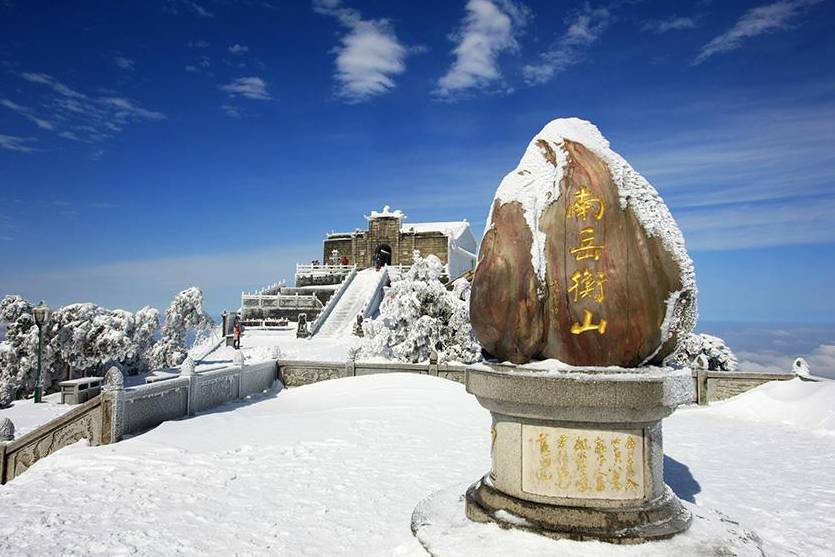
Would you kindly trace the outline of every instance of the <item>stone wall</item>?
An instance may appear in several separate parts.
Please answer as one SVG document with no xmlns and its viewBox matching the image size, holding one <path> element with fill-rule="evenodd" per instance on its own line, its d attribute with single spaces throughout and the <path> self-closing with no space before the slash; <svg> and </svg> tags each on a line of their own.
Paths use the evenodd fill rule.
<svg viewBox="0 0 835 557">
<path fill-rule="evenodd" d="M 81 439 L 87 439 L 92 446 L 118 442 L 123 435 L 140 433 L 169 420 L 181 418 L 270 389 L 278 377 L 276 360 L 245 366 L 238 365 L 179 377 L 165 381 L 123 389 L 120 382 L 101 394 L 18 439 L 7 442 L 0 441 L 0 484 L 7 482 L 24 472 L 37 461 Z"/>
<path fill-rule="evenodd" d="M 426 364 L 414 364 L 394 362 L 388 363 L 369 363 L 349 361 L 345 363 L 329 362 L 280 360 L 278 364 L 280 377 L 286 387 L 295 387 L 332 379 L 386 373 L 415 373 L 436 376 L 461 383 L 465 383 L 467 366 L 440 364 L 433 362 Z M 693 402 L 704 405 L 738 395 L 770 381 L 790 380 L 796 377 L 794 373 L 713 372 L 701 372 L 701 375 L 694 371 L 693 378 L 695 396 Z"/>
<path fill-rule="evenodd" d="M 350 234 L 341 234 L 328 237 L 323 244 L 323 262 L 330 262 L 333 250 L 337 250 L 340 259 L 347 256 L 349 263 L 361 269 L 371 266 L 377 248 L 384 243 L 392 248 L 392 265 L 412 265 L 414 250 L 419 250 L 423 256 L 431 254 L 436 255 L 445 265 L 448 261 L 449 240 L 447 236 L 441 232 L 401 232 L 401 223 L 399 219 L 386 217 L 370 220 L 368 231 L 360 231 Z"/>
<path fill-rule="evenodd" d="M 702 371 L 693 374 L 696 385 L 697 402 L 704 405 L 713 402 L 727 399 L 736 396 L 768 382 L 790 380 L 797 376 L 793 373 L 774 373 Z"/>
<path fill-rule="evenodd" d="M 183 417 L 207 410 L 230 401 L 238 400 L 271 388 L 277 377 L 276 361 L 272 360 L 266 362 L 242 367 L 235 365 L 219 369 L 202 372 L 152 384 L 126 389 L 125 394 L 124 434 L 138 433 L 155 427 L 162 422 Z"/>
<path fill-rule="evenodd" d="M 447 264 L 449 255 L 448 237 L 440 233 L 417 233 L 409 235 L 413 237 L 413 248 L 405 256 L 410 264 L 412 260 L 412 254 L 415 249 L 419 250 L 422 256 L 432 254 L 437 256 L 443 264 Z"/>
<path fill-rule="evenodd" d="M 327 380 L 349 377 L 388 373 L 413 373 L 436 376 L 464 384 L 467 366 L 440 364 L 434 361 L 424 364 L 414 364 L 394 362 L 390 363 L 372 363 L 348 361 L 344 363 L 331 362 L 279 360 L 278 364 L 279 374 L 283 383 L 287 387 L 296 387 Z"/>
<path fill-rule="evenodd" d="M 103 432 L 109 432 L 112 414 L 108 413 L 108 423 L 104 423 L 102 408 L 103 395 L 98 396 L 77 406 L 63 415 L 24 435 L 17 439 L 7 443 L 0 441 L 0 485 L 10 481 L 24 472 L 39 460 L 57 451 L 82 439 L 87 439 L 92 446 L 109 443 L 109 438 L 103 440 Z"/>
</svg>

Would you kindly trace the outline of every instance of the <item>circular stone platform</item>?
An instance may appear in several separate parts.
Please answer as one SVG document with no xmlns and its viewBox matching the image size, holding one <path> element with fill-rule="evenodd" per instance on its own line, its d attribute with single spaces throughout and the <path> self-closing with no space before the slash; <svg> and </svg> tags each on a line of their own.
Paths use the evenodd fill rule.
<svg viewBox="0 0 835 557">
<path fill-rule="evenodd" d="M 555 540 L 537 533 L 537 529 L 525 519 L 504 510 L 494 511 L 492 518 L 495 522 L 477 524 L 465 516 L 465 494 L 468 486 L 464 483 L 432 494 L 418 504 L 412 516 L 412 531 L 426 550 L 435 557 L 470 555 L 506 557 L 525 554 L 536 555 L 557 554 L 575 557 L 598 557 L 603 554 L 618 557 L 655 557 L 677 555 L 723 557 L 760 557 L 764 555 L 761 538 L 719 512 L 683 502 L 692 517 L 692 524 L 688 530 L 670 539 L 637 545 L 614 545 L 598 541 Z"/>
</svg>

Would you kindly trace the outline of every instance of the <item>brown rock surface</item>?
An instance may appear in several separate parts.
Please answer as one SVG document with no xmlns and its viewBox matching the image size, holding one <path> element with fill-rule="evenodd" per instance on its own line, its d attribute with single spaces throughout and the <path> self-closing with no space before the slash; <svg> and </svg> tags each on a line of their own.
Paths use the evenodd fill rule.
<svg viewBox="0 0 835 557">
<path fill-rule="evenodd" d="M 680 233 L 655 190 L 641 178 L 628 187 L 645 186 L 628 192 L 641 198 L 622 207 L 623 189 L 616 182 L 608 162 L 599 156 L 609 154 L 596 143 L 593 150 L 581 143 L 546 133 L 548 126 L 531 145 L 513 179 L 525 179 L 536 194 L 509 200 L 498 196 L 491 210 L 490 225 L 483 239 L 472 287 L 470 313 L 474 332 L 485 350 L 499 359 L 523 364 L 533 359 L 554 358 L 571 365 L 633 367 L 650 363 L 658 364 L 674 349 L 678 333 L 691 330 L 695 320 L 695 286 L 687 254 L 668 239 L 680 239 Z M 647 216 L 657 214 L 673 223 L 673 234 L 648 233 Z M 537 241 L 525 216 L 525 206 L 538 208 L 536 224 L 541 233 Z M 531 155 L 543 157 L 532 171 L 527 170 Z M 537 253 L 542 253 L 542 268 L 537 269 Z M 541 169 L 554 166 L 553 178 Z"/>
</svg>

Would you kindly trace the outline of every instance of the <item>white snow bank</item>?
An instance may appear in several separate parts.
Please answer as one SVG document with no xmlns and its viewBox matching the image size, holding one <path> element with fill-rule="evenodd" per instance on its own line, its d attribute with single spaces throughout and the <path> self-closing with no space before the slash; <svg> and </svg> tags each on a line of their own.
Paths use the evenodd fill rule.
<svg viewBox="0 0 835 557">
<path fill-rule="evenodd" d="M 755 422 L 787 425 L 814 432 L 835 435 L 835 381 L 823 380 L 818 382 L 795 379 L 788 381 L 772 381 L 724 402 L 716 403 L 711 410 L 715 415 Z"/>
<path fill-rule="evenodd" d="M 426 556 L 409 527 L 412 511 L 419 500 L 450 482 L 462 482 L 481 475 L 489 465 L 490 417 L 457 383 L 409 373 L 332 381 L 290 390 L 253 404 L 234 404 L 190 420 L 168 422 L 146 434 L 115 445 L 83 449 L 72 447 L 35 464 L 28 472 L 0 489 L 0 555 L 19 556 L 113 554 L 163 555 Z M 82 484 L 85 489 L 67 489 Z"/>
<path fill-rule="evenodd" d="M 574 557 L 651 557 L 732 555 L 736 557 L 762 557 L 752 534 L 723 515 L 694 505 L 690 506 L 695 519 L 688 531 L 671 539 L 646 544 L 617 546 L 597 541 L 553 540 L 537 534 L 520 530 L 505 530 L 495 524 L 474 523 L 466 518 L 464 504 L 459 495 L 468 487 L 463 484 L 439 492 L 421 502 L 418 512 L 418 536 L 433 555 L 440 557 L 476 556 L 481 557 L 533 556 L 559 555 Z M 530 526 L 527 520 L 500 509 L 495 514 L 497 518 L 522 526 Z"/>
<path fill-rule="evenodd" d="M 426 555 L 409 530 L 411 515 L 417 503 L 435 491 L 477 480 L 489 469 L 491 416 L 460 385 L 438 378 L 408 374 L 388 374 L 329 381 L 285 391 L 259 402 L 230 404 L 195 418 L 165 423 L 150 432 L 114 445 L 89 448 L 72 446 L 36 463 L 30 470 L 0 489 L 0 556 L 114 554 L 163 555 L 409 556 Z M 700 507 L 717 509 L 763 537 L 767 556 L 831 557 L 835 530 L 835 492 L 832 488 L 832 464 L 835 460 L 835 439 L 761 421 L 749 421 L 721 415 L 726 405 L 686 408 L 664 421 L 665 478 L 681 497 Z M 649 546 L 582 545 L 615 557 L 637 554 Z M 501 545 L 510 549 L 502 555 L 522 555 L 526 546 Z M 809 399 L 800 398 L 788 403 L 802 413 Z M 481 555 L 476 547 L 463 547 L 460 556 Z M 509 540 L 519 540 L 522 533 L 504 532 Z M 554 554 L 571 544 L 554 544 Z M 780 383 L 788 393 L 795 385 Z M 835 399 L 827 387 L 830 408 Z M 525 537 L 538 544 L 547 541 Z"/>
<path fill-rule="evenodd" d="M 71 410 L 75 406 L 61 404 L 61 392 L 46 395 L 42 398 L 43 402 L 39 404 L 35 404 L 32 399 L 15 400 L 9 407 L 0 410 L 0 418 L 7 417 L 11 419 L 15 427 L 15 437 L 19 438 L 25 434 Z"/>
</svg>

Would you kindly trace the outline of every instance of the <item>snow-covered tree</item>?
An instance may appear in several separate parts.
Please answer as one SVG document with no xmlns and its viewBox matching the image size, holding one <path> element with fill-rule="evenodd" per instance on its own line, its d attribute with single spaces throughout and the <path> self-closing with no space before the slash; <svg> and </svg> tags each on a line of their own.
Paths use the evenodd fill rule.
<svg viewBox="0 0 835 557">
<path fill-rule="evenodd" d="M 56 383 L 66 377 L 68 370 L 89 375 L 101 374 L 114 364 L 119 364 L 128 374 L 144 371 L 148 366 L 148 353 L 159 327 L 159 312 L 148 306 L 134 313 L 122 310 L 110 310 L 91 303 L 81 303 L 61 307 L 53 312 L 43 330 L 43 356 L 41 384 L 45 393 Z M 7 324 L 5 341 L 0 342 L 0 406 L 7 405 L 13 400 L 34 391 L 37 363 L 38 333 L 32 314 L 32 305 L 19 296 L 6 296 L 0 303 L 0 319 Z"/>
<path fill-rule="evenodd" d="M 4 297 L 0 304 L 0 319 L 6 323 L 6 338 L 0 345 L 0 407 L 5 406 L 23 393 L 28 393 L 34 391 L 37 364 L 38 332 L 32 313 L 32 305 L 20 296 L 10 295 Z M 51 352 L 46 344 L 48 331 L 44 330 L 43 368 L 42 385 L 47 389 L 53 382 L 49 372 L 52 361 Z"/>
<path fill-rule="evenodd" d="M 718 337 L 706 334 L 689 333 L 678 345 L 674 353 L 667 358 L 666 362 L 671 365 L 694 367 L 697 356 L 704 355 L 707 360 L 709 370 L 726 371 L 733 371 L 737 369 L 738 361 L 732 350 L 728 347 L 724 340 Z"/>
<path fill-rule="evenodd" d="M 171 304 L 166 311 L 166 317 L 161 339 L 154 345 L 150 352 L 150 362 L 153 367 L 171 367 L 180 365 L 186 357 L 187 353 L 186 341 L 189 329 L 193 329 L 199 332 L 212 326 L 213 320 L 203 309 L 203 294 L 199 287 L 191 287 L 177 294 Z"/>
<path fill-rule="evenodd" d="M 424 258 L 416 251 L 413 265 L 405 276 L 393 282 L 380 306 L 380 314 L 375 320 L 366 320 L 363 324 L 364 339 L 360 340 L 354 351 L 355 356 L 379 356 L 400 361 L 415 363 L 428 360 L 433 349 L 438 351 L 439 361 L 455 361 L 471 363 L 481 358 L 481 347 L 473 337 L 469 319 L 468 286 L 457 285 L 453 292 L 448 291 L 439 279 L 443 271 L 443 265 L 436 256 L 430 255 Z"/>
<path fill-rule="evenodd" d="M 65 306 L 55 311 L 50 320 L 51 339 L 50 346 L 56 357 L 56 367 L 80 371 L 87 375 L 103 372 L 112 364 L 119 364 L 128 373 L 137 373 L 148 369 L 147 353 L 153 341 L 153 336 L 159 328 L 159 315 L 156 309 L 145 307 L 134 314 L 124 310 L 110 310 L 91 303 L 82 303 Z"/>
</svg>

